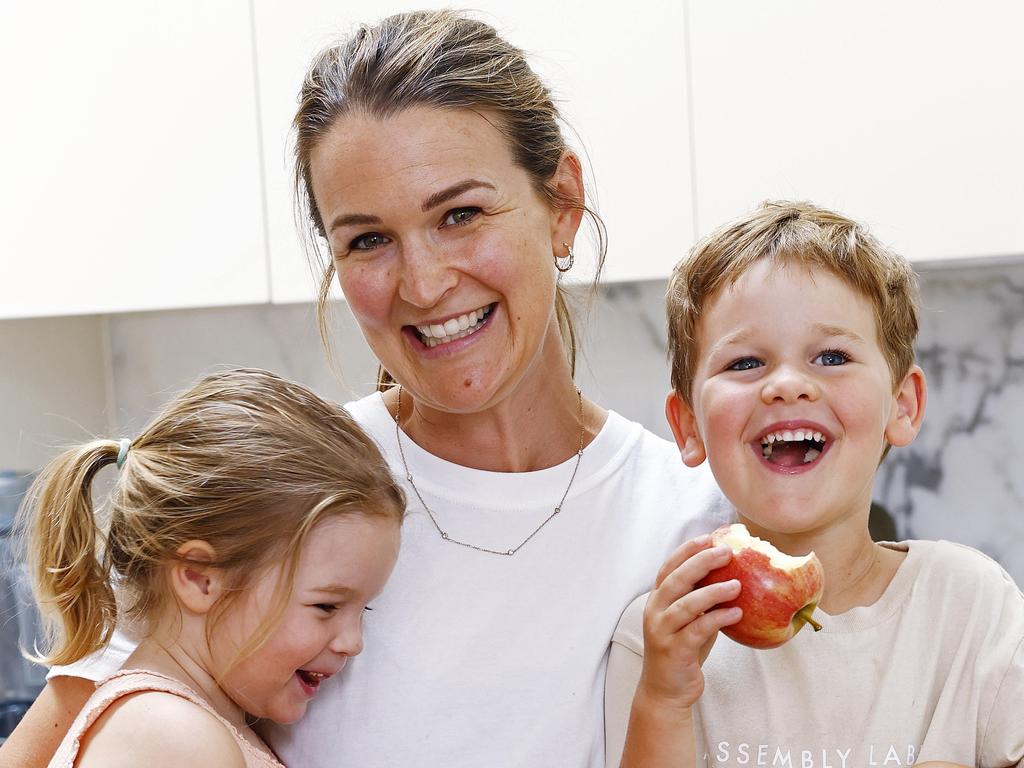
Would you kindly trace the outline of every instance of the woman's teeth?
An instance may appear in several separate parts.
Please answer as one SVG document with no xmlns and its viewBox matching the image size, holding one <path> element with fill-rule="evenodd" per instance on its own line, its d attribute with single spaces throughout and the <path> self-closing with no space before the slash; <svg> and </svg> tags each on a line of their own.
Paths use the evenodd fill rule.
<svg viewBox="0 0 1024 768">
<path fill-rule="evenodd" d="M 822 452 L 826 439 L 819 431 L 805 430 L 782 431 L 766 434 L 761 439 L 762 456 L 771 461 L 776 443 L 790 451 L 792 443 L 807 443 L 805 452 L 802 458 L 802 463 L 809 463 L 815 460 Z"/>
<path fill-rule="evenodd" d="M 471 312 L 448 320 L 443 324 L 415 325 L 424 344 L 431 348 L 463 338 L 474 333 L 482 327 L 485 319 L 491 312 L 494 305 L 487 305 Z"/>
</svg>

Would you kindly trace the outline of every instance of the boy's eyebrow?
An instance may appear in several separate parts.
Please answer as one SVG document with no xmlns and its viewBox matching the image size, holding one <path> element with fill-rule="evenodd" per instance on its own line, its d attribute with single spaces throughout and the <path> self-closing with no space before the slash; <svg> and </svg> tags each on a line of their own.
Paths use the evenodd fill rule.
<svg viewBox="0 0 1024 768">
<path fill-rule="evenodd" d="M 707 356 L 712 357 L 722 349 L 732 344 L 746 342 L 751 335 L 750 329 L 740 329 L 719 338 L 708 350 Z"/>
<path fill-rule="evenodd" d="M 843 327 L 829 324 L 815 324 L 813 327 L 815 331 L 827 336 L 838 336 L 845 337 L 857 343 L 866 343 L 862 336 L 851 330 Z"/>
</svg>

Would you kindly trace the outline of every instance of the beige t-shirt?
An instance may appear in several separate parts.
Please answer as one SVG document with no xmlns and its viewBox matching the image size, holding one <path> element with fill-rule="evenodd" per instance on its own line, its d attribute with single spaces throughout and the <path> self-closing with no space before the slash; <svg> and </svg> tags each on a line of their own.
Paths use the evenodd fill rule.
<svg viewBox="0 0 1024 768">
<path fill-rule="evenodd" d="M 909 552 L 884 594 L 875 604 L 832 616 L 817 611 L 822 632 L 802 631 L 782 648 L 754 651 L 720 635 L 704 666 L 706 690 L 695 708 L 697 766 L 814 768 L 895 767 L 931 759 L 983 767 L 1024 765 L 1024 595 L 998 564 L 972 548 L 947 542 L 911 541 L 887 546 Z M 627 608 L 613 637 L 606 688 L 607 766 L 619 765 L 630 705 L 642 666 L 644 594 Z"/>
</svg>

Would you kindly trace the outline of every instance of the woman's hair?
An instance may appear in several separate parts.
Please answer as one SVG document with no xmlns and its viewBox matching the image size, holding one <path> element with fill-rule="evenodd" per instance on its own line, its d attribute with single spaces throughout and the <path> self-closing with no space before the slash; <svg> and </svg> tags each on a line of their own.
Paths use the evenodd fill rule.
<svg viewBox="0 0 1024 768">
<path fill-rule="evenodd" d="M 325 307 L 335 270 L 330 251 L 319 246 L 326 236 L 324 223 L 315 201 L 311 173 L 311 153 L 339 119 L 355 111 L 382 119 L 412 107 L 485 111 L 496 117 L 496 126 L 508 140 L 515 163 L 528 173 L 535 188 L 552 206 L 580 210 L 592 218 L 599 242 L 595 284 L 606 254 L 606 235 L 602 220 L 583 201 L 560 194 L 550 182 L 568 148 L 560 127 L 560 115 L 545 84 L 531 69 L 522 51 L 501 38 L 493 27 L 449 10 L 395 14 L 374 25 L 362 25 L 348 38 L 328 47 L 314 58 L 304 80 L 294 121 L 296 214 L 301 227 L 307 228 L 307 245 L 314 268 L 321 272 L 318 313 L 321 336 L 329 353 Z M 575 369 L 576 333 L 561 285 L 556 290 L 556 313 L 571 368 Z M 384 389 L 392 380 L 382 368 L 379 386 Z"/>
<path fill-rule="evenodd" d="M 805 202 L 767 201 L 754 211 L 718 228 L 692 248 L 688 256 L 677 264 L 670 279 L 667 295 L 667 311 L 672 387 L 689 404 L 699 353 L 699 323 L 709 304 L 725 286 L 733 284 L 749 268 L 763 258 L 780 267 L 791 265 L 830 272 L 871 303 L 879 342 L 888 364 L 894 388 L 898 387 L 914 363 L 914 344 L 918 331 L 919 300 L 916 276 L 907 260 L 881 243 L 862 225 L 835 212 Z"/>
<path fill-rule="evenodd" d="M 166 583 L 167 566 L 181 560 L 177 549 L 190 540 L 206 541 L 214 551 L 213 560 L 202 565 L 224 570 L 228 596 L 216 603 L 206 627 L 207 637 L 234 597 L 272 564 L 279 564 L 283 577 L 264 626 L 238 654 L 239 659 L 256 648 L 268 635 L 290 596 L 298 553 L 309 531 L 322 520 L 337 515 L 377 516 L 400 523 L 406 506 L 403 493 L 393 480 L 378 449 L 341 407 L 326 402 L 305 388 L 262 370 L 240 369 L 209 375 L 171 402 L 130 444 L 109 502 L 108 525 L 99 523 L 91 500 L 91 483 L 99 470 L 118 461 L 121 442 L 99 439 L 65 452 L 44 469 L 31 488 L 21 514 L 36 597 L 47 625 L 48 642 L 35 659 L 48 664 L 72 663 L 106 644 L 117 622 L 124 622 L 145 632 L 173 598 Z"/>
</svg>

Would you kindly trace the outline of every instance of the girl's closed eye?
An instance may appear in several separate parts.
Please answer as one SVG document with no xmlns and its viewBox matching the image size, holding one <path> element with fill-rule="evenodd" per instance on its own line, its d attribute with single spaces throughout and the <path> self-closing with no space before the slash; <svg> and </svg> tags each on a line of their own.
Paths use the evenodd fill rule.
<svg viewBox="0 0 1024 768">
<path fill-rule="evenodd" d="M 835 349 L 828 349 L 822 351 L 814 360 L 815 363 L 825 366 L 835 366 L 842 365 L 850 361 L 850 356 L 841 350 Z"/>
<path fill-rule="evenodd" d="M 319 603 L 311 606 L 327 614 L 332 614 L 337 611 L 338 608 L 337 604 Z"/>
<path fill-rule="evenodd" d="M 468 206 L 453 209 L 447 212 L 442 222 L 442 226 L 456 226 L 468 224 L 474 220 L 482 212 L 481 208 L 474 206 Z"/>
</svg>

